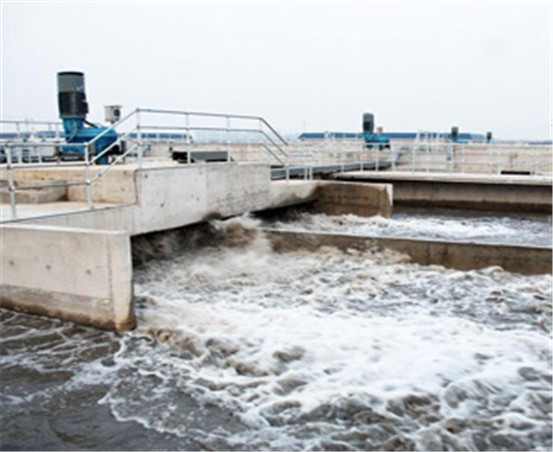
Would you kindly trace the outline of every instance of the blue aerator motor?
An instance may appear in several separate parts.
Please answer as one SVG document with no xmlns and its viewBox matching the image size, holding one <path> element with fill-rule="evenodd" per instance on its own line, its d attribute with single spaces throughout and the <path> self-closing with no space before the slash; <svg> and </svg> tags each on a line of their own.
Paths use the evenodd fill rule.
<svg viewBox="0 0 553 452">
<path fill-rule="evenodd" d="M 466 140 L 461 140 L 460 137 L 459 131 L 459 127 L 455 126 L 453 126 L 452 125 L 450 134 L 451 142 L 457 144 L 466 144 L 469 142 Z"/>
<path fill-rule="evenodd" d="M 60 117 L 63 123 L 65 139 L 68 144 L 60 146 L 61 158 L 65 160 L 81 160 L 85 158 L 85 153 L 83 144 L 91 141 L 99 135 L 105 133 L 89 147 L 90 158 L 98 155 L 111 146 L 108 152 L 95 161 L 99 164 L 107 164 L 109 155 L 116 155 L 122 153 L 119 145 L 112 146 L 118 139 L 117 133 L 113 130 L 104 133 L 108 128 L 95 125 L 87 121 L 88 105 L 86 99 L 84 83 L 84 74 L 80 72 L 69 71 L 57 73 L 58 93 L 58 102 Z"/>
<path fill-rule="evenodd" d="M 379 134 L 374 132 L 375 123 L 374 118 L 374 114 L 370 113 L 363 113 L 363 136 L 366 148 L 368 149 L 377 148 L 381 150 L 390 148 L 390 142 L 388 137 Z"/>
</svg>

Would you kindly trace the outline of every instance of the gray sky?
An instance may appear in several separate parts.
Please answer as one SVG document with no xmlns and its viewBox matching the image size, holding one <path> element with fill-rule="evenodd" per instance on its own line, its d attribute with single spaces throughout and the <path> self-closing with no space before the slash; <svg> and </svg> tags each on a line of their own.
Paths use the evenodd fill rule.
<svg viewBox="0 0 553 452">
<path fill-rule="evenodd" d="M 122 104 L 127 112 L 136 107 L 261 114 L 282 133 L 331 130 L 360 131 L 362 112 L 374 112 L 377 124 L 389 131 L 446 130 L 457 124 L 461 131 L 484 132 L 491 129 L 497 138 L 551 138 L 551 1 L 505 1 L 423 2 L 419 1 L 259 2 L 11 2 L 2 0 L 2 56 L 1 105 L 3 118 L 57 119 L 56 73 L 61 70 L 85 71 L 91 121 L 103 121 L 103 105 Z"/>
</svg>

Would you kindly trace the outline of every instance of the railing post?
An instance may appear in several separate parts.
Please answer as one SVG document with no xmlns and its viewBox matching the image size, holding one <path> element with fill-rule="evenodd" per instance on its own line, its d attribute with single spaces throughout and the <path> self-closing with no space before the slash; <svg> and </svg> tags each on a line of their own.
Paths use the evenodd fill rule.
<svg viewBox="0 0 553 452">
<path fill-rule="evenodd" d="M 143 146 L 142 132 L 141 125 L 140 109 L 136 108 L 136 128 L 137 132 L 138 148 L 138 168 L 142 168 L 143 154 L 144 149 Z"/>
<path fill-rule="evenodd" d="M 227 114 L 226 119 L 226 141 L 227 159 L 227 163 L 230 163 L 231 160 L 230 155 L 230 118 Z"/>
<path fill-rule="evenodd" d="M 6 152 L 8 172 L 8 186 L 10 198 L 10 202 L 12 219 L 17 218 L 16 197 L 16 190 L 13 172 L 12 157 L 11 146 L 8 144 L 6 147 Z"/>
<path fill-rule="evenodd" d="M 89 208 L 92 209 L 92 187 L 90 167 L 91 166 L 90 157 L 90 153 L 89 144 L 85 142 L 84 146 L 85 166 L 85 179 L 86 187 L 87 203 Z"/>
<path fill-rule="evenodd" d="M 190 125 L 190 116 L 188 112 L 185 115 L 186 129 L 185 127 L 186 133 L 186 142 L 189 146 L 191 144 Z"/>
</svg>

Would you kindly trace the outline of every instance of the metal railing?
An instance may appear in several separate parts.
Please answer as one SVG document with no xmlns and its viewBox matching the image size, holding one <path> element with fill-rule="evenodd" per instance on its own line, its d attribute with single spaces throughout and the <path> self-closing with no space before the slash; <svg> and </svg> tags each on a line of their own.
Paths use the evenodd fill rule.
<svg viewBox="0 0 553 452">
<path fill-rule="evenodd" d="M 11 125 L 16 129 L 14 133 L 3 133 L 0 137 L 0 179 L 5 181 L 0 188 L 0 197 L 9 197 L 10 211 L 9 219 L 3 212 L 0 222 L 12 221 L 29 218 L 18 215 L 18 192 L 52 188 L 83 186 L 86 191 L 86 208 L 77 211 L 88 210 L 95 208 L 93 191 L 95 184 L 100 180 L 116 165 L 122 162 L 136 161 L 138 168 L 142 168 L 143 162 L 153 147 L 160 144 L 173 147 L 184 146 L 188 156 L 187 163 L 192 163 L 195 150 L 216 150 L 221 147 L 226 153 L 226 163 L 236 162 L 233 156 L 237 146 L 242 147 L 246 144 L 258 148 L 264 157 L 263 161 L 284 167 L 288 166 L 287 142 L 265 119 L 259 116 L 150 109 L 135 109 L 87 143 L 71 143 L 71 148 L 80 149 L 80 159 L 72 161 L 64 159 L 62 146 L 66 145 L 60 123 L 41 121 L 1 121 L 2 130 Z M 61 168 L 65 167 L 82 168 L 85 174 L 79 178 L 72 174 L 71 180 L 39 183 L 18 183 L 17 172 L 23 169 L 50 168 Z M 114 130 L 118 133 L 118 139 L 99 153 L 95 152 L 97 141 Z M 55 127 L 55 134 L 46 134 L 39 130 L 40 126 Z M 118 207 L 136 203 L 136 189 L 133 187 L 134 199 L 128 203 L 118 203 Z M 110 155 L 116 146 L 125 150 L 117 155 Z M 97 162 L 109 156 L 109 164 L 100 166 Z"/>
<path fill-rule="evenodd" d="M 487 143 L 419 143 L 408 146 L 403 145 L 396 153 L 397 157 L 393 170 L 415 172 L 439 172 L 453 174 L 475 174 L 493 176 L 514 174 L 551 177 L 552 147 L 547 145 L 514 145 Z"/>
<path fill-rule="evenodd" d="M 451 174 L 464 174 L 471 173 L 483 176 L 492 176 L 516 174 L 531 176 L 552 177 L 552 145 L 489 143 L 451 143 L 434 133 L 431 140 L 417 139 L 413 141 L 392 141 L 387 148 L 375 146 L 367 148 L 363 139 L 336 139 L 304 141 L 290 144 L 289 149 L 302 149 L 310 152 L 313 157 L 312 164 L 319 165 L 336 163 L 351 171 L 356 162 L 362 170 L 385 171 L 399 171 L 415 173 L 424 173 L 437 172 Z"/>
<path fill-rule="evenodd" d="M 0 120 L 0 142 L 11 140 L 28 141 L 33 141 L 37 142 L 54 139 L 64 139 L 63 124 L 59 121 L 39 121 L 28 119 L 22 120 Z"/>
<path fill-rule="evenodd" d="M 413 142 L 391 142 L 389 147 L 367 147 L 362 138 L 329 138 L 321 140 L 288 142 L 261 116 L 155 109 L 135 109 L 87 143 L 71 143 L 71 147 L 81 147 L 81 159 L 77 161 L 65 161 L 60 151 L 65 143 L 60 122 L 34 121 L 0 121 L 3 133 L 0 137 L 0 179 L 4 180 L 0 193 L 3 198 L 9 197 L 10 218 L 1 218 L 0 222 L 22 219 L 17 210 L 18 192 L 48 188 L 84 186 L 86 194 L 86 211 L 95 208 L 94 186 L 120 162 L 136 162 L 137 168 L 142 168 L 144 160 L 169 156 L 172 151 L 184 152 L 186 164 L 203 163 L 201 155 L 217 153 L 224 155 L 223 163 L 250 162 L 263 162 L 268 164 L 286 180 L 296 176 L 310 181 L 315 175 L 344 171 L 382 171 L 386 170 L 431 173 L 436 172 L 452 174 L 474 173 L 483 175 L 522 174 L 551 177 L 551 145 L 513 145 L 490 143 L 452 143 L 435 134 L 419 133 Z M 80 167 L 84 173 L 78 177 L 72 174 L 70 180 L 39 183 L 25 183 L 16 176 L 21 169 Z M 100 153 L 95 152 L 97 142 L 107 134 L 117 132 L 118 139 Z M 136 187 L 133 187 L 133 199 L 116 206 L 135 204 L 137 200 Z M 96 165 L 107 156 L 109 161 L 108 165 Z M 116 155 L 110 155 L 116 146 L 123 150 Z M 7 126 L 16 130 L 10 134 L 3 132 Z M 48 134 L 40 127 L 48 127 Z"/>
<path fill-rule="evenodd" d="M 182 151 L 191 154 L 195 151 L 209 150 L 226 152 L 228 162 L 232 161 L 237 146 L 249 145 L 257 147 L 257 159 L 265 161 L 272 164 L 285 166 L 287 162 L 286 148 L 288 143 L 264 118 L 259 116 L 172 110 L 141 109 L 136 112 L 141 115 L 140 129 L 142 133 L 161 132 L 173 135 L 177 132 L 182 134 L 182 140 L 172 140 L 173 149 L 179 146 Z M 246 155 L 242 152 L 242 159 L 252 160 Z"/>
</svg>

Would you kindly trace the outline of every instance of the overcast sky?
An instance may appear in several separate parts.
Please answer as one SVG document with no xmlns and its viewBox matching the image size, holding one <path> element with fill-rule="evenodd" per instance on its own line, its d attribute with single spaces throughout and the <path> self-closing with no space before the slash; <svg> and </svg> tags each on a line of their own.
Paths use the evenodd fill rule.
<svg viewBox="0 0 553 452">
<path fill-rule="evenodd" d="M 1 108 L 3 118 L 57 119 L 56 72 L 74 69 L 85 72 L 90 121 L 103 121 L 103 105 L 122 104 L 127 112 L 136 107 L 261 114 L 282 133 L 309 131 L 360 131 L 362 112 L 374 112 L 377 124 L 389 131 L 446 130 L 457 124 L 461 131 L 482 132 L 492 130 L 497 138 L 551 138 L 551 2 L 547 1 L 453 1 L 262 2 L 114 2 L 2 2 Z"/>
</svg>

